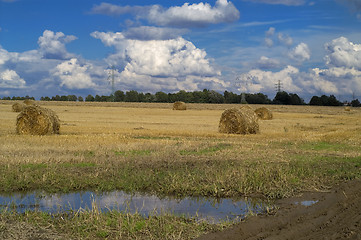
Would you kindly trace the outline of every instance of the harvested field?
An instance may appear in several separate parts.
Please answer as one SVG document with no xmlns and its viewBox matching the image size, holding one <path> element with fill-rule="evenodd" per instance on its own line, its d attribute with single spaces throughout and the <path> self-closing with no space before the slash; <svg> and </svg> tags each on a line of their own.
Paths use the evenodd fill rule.
<svg viewBox="0 0 361 240">
<path fill-rule="evenodd" d="M 150 103 L 89 103 L 67 102 L 40 102 L 40 105 L 53 110 L 60 117 L 61 134 L 37 136 L 16 134 L 16 121 L 18 113 L 12 111 L 13 101 L 0 101 L 0 192 L 5 193 L 24 191 L 42 190 L 46 192 L 65 192 L 85 190 L 104 191 L 120 190 L 130 192 L 149 192 L 160 196 L 169 195 L 180 197 L 194 196 L 221 197 L 259 197 L 273 201 L 292 199 L 307 192 L 318 193 L 339 189 L 340 184 L 355 181 L 361 177 L 361 138 L 361 109 L 352 107 L 350 111 L 345 111 L 343 107 L 316 107 L 312 106 L 252 105 L 252 109 L 267 107 L 273 114 L 273 121 L 258 121 L 260 133 L 243 135 L 218 133 L 219 118 L 226 109 L 240 107 L 232 104 L 187 104 L 187 111 L 172 111 L 172 104 Z M 211 227 L 190 234 L 185 232 L 193 223 L 183 229 L 169 234 L 179 236 L 183 239 L 192 239 L 215 229 Z M 56 228 L 60 237 L 68 233 L 77 234 L 72 223 L 68 223 L 69 228 Z M 97 232 L 88 232 L 88 239 L 96 238 Z M 142 237 L 128 232 L 129 239 Z M 147 224 L 149 220 L 140 219 L 140 224 Z M 109 228 L 110 233 L 116 234 L 116 228 Z M 27 219 L 27 224 L 34 224 Z M 224 229 L 221 225 L 216 230 Z M 348 202 L 342 202 L 347 207 Z"/>
</svg>

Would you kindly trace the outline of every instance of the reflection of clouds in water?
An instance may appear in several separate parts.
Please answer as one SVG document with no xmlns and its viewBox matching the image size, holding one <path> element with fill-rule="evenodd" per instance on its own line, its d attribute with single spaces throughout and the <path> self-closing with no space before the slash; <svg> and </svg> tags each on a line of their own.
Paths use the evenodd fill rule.
<svg viewBox="0 0 361 240">
<path fill-rule="evenodd" d="M 0 197 L 0 204 L 4 205 L 4 201 L 8 203 L 14 202 L 18 205 L 23 204 L 28 209 L 34 209 L 35 204 L 39 210 L 53 213 L 61 211 L 85 209 L 91 209 L 94 202 L 97 208 L 103 211 L 111 210 L 126 211 L 132 213 L 138 212 L 143 215 L 149 215 L 167 212 L 178 215 L 182 215 L 194 217 L 196 216 L 201 219 L 213 220 L 217 222 L 222 219 L 231 219 L 235 217 L 242 217 L 249 211 L 259 213 L 267 206 L 259 201 L 253 201 L 249 199 L 237 201 L 230 199 L 184 198 L 185 199 L 163 198 L 159 198 L 152 195 L 130 194 L 119 191 L 108 193 L 96 194 L 92 192 L 88 192 L 64 194 L 53 194 L 49 195 L 34 193 L 27 195 L 14 194 L 10 197 Z"/>
</svg>

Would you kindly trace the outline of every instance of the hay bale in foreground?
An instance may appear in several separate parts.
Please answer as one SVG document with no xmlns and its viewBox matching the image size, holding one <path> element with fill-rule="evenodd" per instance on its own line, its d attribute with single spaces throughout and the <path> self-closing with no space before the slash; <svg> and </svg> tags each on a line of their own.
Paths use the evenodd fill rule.
<svg viewBox="0 0 361 240">
<path fill-rule="evenodd" d="M 19 102 L 15 103 L 12 105 L 12 111 L 15 112 L 21 112 L 24 108 L 25 106 L 26 108 L 25 104 L 21 103 L 17 103 Z"/>
<path fill-rule="evenodd" d="M 174 102 L 173 106 L 173 110 L 186 110 L 186 104 L 184 102 L 178 101 L 176 102 Z"/>
<path fill-rule="evenodd" d="M 265 120 L 269 120 L 273 119 L 273 115 L 271 111 L 268 109 L 264 107 L 263 107 L 256 109 L 255 112 L 259 118 L 260 119 Z"/>
<path fill-rule="evenodd" d="M 58 117 L 55 112 L 49 109 L 44 108 L 37 106 L 26 106 L 22 111 L 17 118 L 16 127 L 16 131 L 18 134 L 31 135 L 42 135 L 59 134 L 60 126 L 60 122 Z"/>
<path fill-rule="evenodd" d="M 258 118 L 254 111 L 245 108 L 241 109 L 236 108 L 226 109 L 222 114 L 220 119 L 218 131 L 222 133 L 235 134 L 255 134 L 259 133 L 259 129 Z"/>
</svg>

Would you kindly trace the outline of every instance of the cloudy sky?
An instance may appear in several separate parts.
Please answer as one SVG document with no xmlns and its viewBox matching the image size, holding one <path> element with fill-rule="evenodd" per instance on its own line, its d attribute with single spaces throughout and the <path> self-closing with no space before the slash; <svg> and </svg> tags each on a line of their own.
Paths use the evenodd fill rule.
<svg viewBox="0 0 361 240">
<path fill-rule="evenodd" d="M 352 100 L 353 96 L 361 100 L 361 0 L 209 0 L 205 1 L 123 0 L 95 1 L 91 0 L 0 0 L 0 96 L 33 96 L 38 99 L 42 96 L 69 95 L 85 96 L 89 94 L 110 95 L 111 85 L 108 80 L 109 69 L 112 65 L 116 68 L 115 88 L 124 91 L 135 90 L 146 93 L 164 92 L 193 91 L 207 89 L 223 92 L 227 90 L 239 94 L 243 92 L 267 94 L 272 100 L 275 95 L 277 81 L 281 82 L 282 90 L 299 95 L 308 102 L 313 95 L 332 94 L 341 100 Z"/>
</svg>

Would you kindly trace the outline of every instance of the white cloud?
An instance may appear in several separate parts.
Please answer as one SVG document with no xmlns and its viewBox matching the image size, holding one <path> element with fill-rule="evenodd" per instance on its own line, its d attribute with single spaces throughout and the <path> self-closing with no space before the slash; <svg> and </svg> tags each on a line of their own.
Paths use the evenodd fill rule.
<svg viewBox="0 0 361 240">
<path fill-rule="evenodd" d="M 150 22 L 162 26 L 190 27 L 196 26 L 201 27 L 209 24 L 213 24 L 225 22 L 232 22 L 239 19 L 240 14 L 239 12 L 232 3 L 225 0 L 217 0 L 214 7 L 211 6 L 207 3 L 192 4 L 186 3 L 180 7 L 171 7 L 165 10 L 160 7 L 156 5 L 152 7 L 147 18 Z"/>
<path fill-rule="evenodd" d="M 327 65 L 337 67 L 342 67 L 355 68 L 361 70 L 361 44 L 355 44 L 351 42 L 345 37 L 342 37 L 335 39 L 330 42 L 325 44 L 325 47 L 327 54 L 325 58 Z"/>
<path fill-rule="evenodd" d="M 203 27 L 210 24 L 214 24 L 226 22 L 232 22 L 239 19 L 240 15 L 239 11 L 235 7 L 232 2 L 228 2 L 228 0 L 217 0 L 214 7 L 207 3 L 190 4 L 186 3 L 181 6 L 176 6 L 166 9 L 159 5 L 154 5 L 145 7 L 137 6 L 119 6 L 106 3 L 103 3 L 93 8 L 91 13 L 110 15 L 120 15 L 128 13 L 135 14 L 138 19 L 142 18 L 147 20 L 151 23 L 159 26 L 178 27 Z"/>
<path fill-rule="evenodd" d="M 279 41 L 283 44 L 287 46 L 291 46 L 293 43 L 293 39 L 289 36 L 285 34 L 281 33 L 278 33 L 278 37 L 277 35 Z"/>
<path fill-rule="evenodd" d="M 300 6 L 305 4 L 307 2 L 304 0 L 247 0 L 245 1 L 249 1 L 257 3 L 274 4 L 279 5 L 296 6 Z"/>
<path fill-rule="evenodd" d="M 65 86 L 70 89 L 77 89 L 92 88 L 96 87 L 96 84 L 92 82 L 91 75 L 90 77 L 90 73 L 92 66 L 90 65 L 81 65 L 79 64 L 77 58 L 73 58 L 68 61 L 66 61 L 56 66 L 56 68 L 53 72 L 54 76 L 60 77 L 59 78 L 61 82 L 60 86 Z"/>
<path fill-rule="evenodd" d="M 264 56 L 260 56 L 262 57 L 257 61 L 257 66 L 261 69 L 267 69 L 278 68 L 280 66 L 280 62 L 278 60 L 269 58 Z"/>
<path fill-rule="evenodd" d="M 240 75 L 241 82 L 246 89 L 239 89 L 243 91 L 245 90 L 253 93 L 274 91 L 275 87 L 275 84 L 277 84 L 278 80 L 281 80 L 283 90 L 289 92 L 299 92 L 302 90 L 294 83 L 293 79 L 295 75 L 299 74 L 299 70 L 292 66 L 288 66 L 278 72 L 264 71 L 259 69 L 255 69 L 248 72 Z"/>
<path fill-rule="evenodd" d="M 163 92 L 167 89 L 174 91 L 181 89 L 199 90 L 198 86 L 202 85 L 202 80 L 209 85 L 214 84 L 219 89 L 221 85 L 225 86 L 224 82 L 218 79 L 221 73 L 212 67 L 209 59 L 207 59 L 205 51 L 195 47 L 194 44 L 180 37 L 175 39 L 142 41 L 138 40 L 126 39 L 122 33 L 116 33 L 92 32 L 92 36 L 101 40 L 105 45 L 115 47 L 116 52 L 108 57 L 107 61 L 111 62 L 115 65 L 124 67 L 120 78 L 121 84 L 131 90 L 131 83 L 136 88 L 142 88 L 148 91 L 155 89 L 159 90 L 163 88 Z"/>
<path fill-rule="evenodd" d="M 128 30 L 123 33 L 125 38 L 129 39 L 144 40 L 167 40 L 176 38 L 187 31 L 187 30 L 183 29 L 165 28 L 146 26 L 139 26 L 141 27 L 136 27 L 128 29 Z"/>
<path fill-rule="evenodd" d="M 5 71 L 0 72 L 0 87 L 3 88 L 24 88 L 26 84 L 25 80 L 23 79 L 13 70 L 6 69 Z"/>
<path fill-rule="evenodd" d="M 63 33 L 61 32 L 53 33 L 55 32 L 48 30 L 43 31 L 43 36 L 39 37 L 38 42 L 40 48 L 39 51 L 42 54 L 43 58 L 50 59 L 59 59 L 64 60 L 69 59 L 75 56 L 74 54 L 68 53 L 65 47 L 65 44 L 77 39 L 76 37 L 71 35 L 67 36 Z"/>
<path fill-rule="evenodd" d="M 301 43 L 298 45 L 289 52 L 289 57 L 299 62 L 302 62 L 310 59 L 311 55 L 310 49 L 309 49 L 308 45 L 304 43 Z"/>
</svg>

